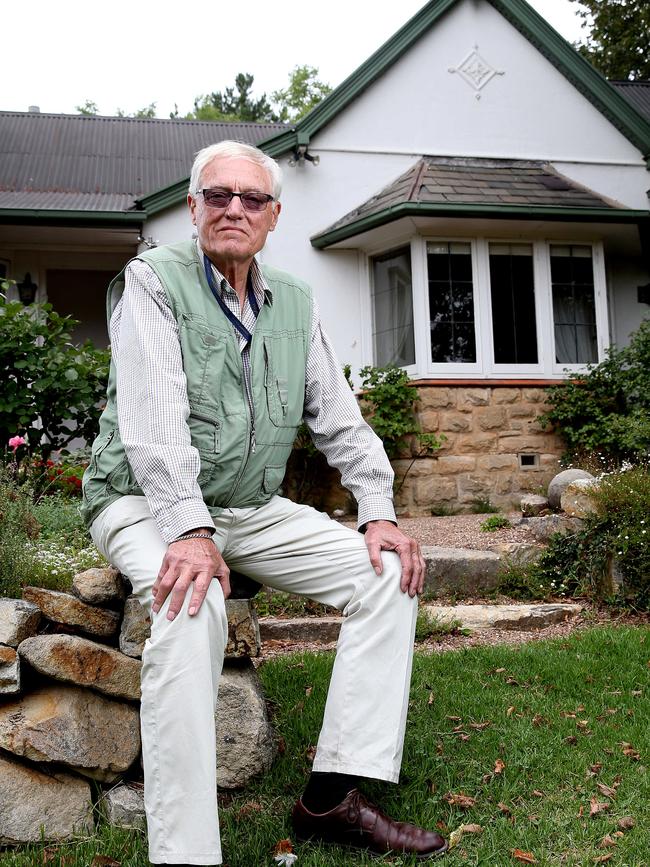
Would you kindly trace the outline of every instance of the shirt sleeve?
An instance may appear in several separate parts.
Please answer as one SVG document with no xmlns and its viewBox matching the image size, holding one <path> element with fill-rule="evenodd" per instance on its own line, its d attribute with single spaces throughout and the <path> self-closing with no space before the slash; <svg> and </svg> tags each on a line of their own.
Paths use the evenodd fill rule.
<svg viewBox="0 0 650 867">
<path fill-rule="evenodd" d="M 215 527 L 197 482 L 200 465 L 199 453 L 192 445 L 187 420 L 190 412 L 178 328 L 160 279 L 147 264 L 137 260 L 130 263 L 125 272 L 125 291 L 111 318 L 111 344 L 117 376 L 117 410 L 120 435 L 128 459 L 137 480 L 145 495 L 162 538 L 168 542 L 196 527 Z"/>
<path fill-rule="evenodd" d="M 396 523 L 393 501 L 393 471 L 380 439 L 363 419 L 356 399 L 346 380 L 329 338 L 323 331 L 317 306 L 314 301 L 311 339 L 306 368 L 306 377 L 304 419 L 316 447 L 323 453 L 329 464 L 341 472 L 343 485 L 351 491 L 358 503 L 358 526 L 362 527 L 372 520 L 388 520 Z"/>
</svg>

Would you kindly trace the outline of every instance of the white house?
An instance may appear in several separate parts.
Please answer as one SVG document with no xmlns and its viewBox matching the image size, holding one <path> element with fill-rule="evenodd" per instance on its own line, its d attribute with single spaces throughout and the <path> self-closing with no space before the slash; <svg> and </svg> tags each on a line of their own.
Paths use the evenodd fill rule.
<svg viewBox="0 0 650 867">
<path fill-rule="evenodd" d="M 608 344 L 623 345 L 649 311 L 650 219 L 648 200 L 650 153 L 650 83 L 609 83 L 522 0 L 432 0 L 295 127 L 264 131 L 262 147 L 280 161 L 285 177 L 281 220 L 262 255 L 263 261 L 291 270 L 313 284 L 325 324 L 341 358 L 357 371 L 364 365 L 394 362 L 406 368 L 421 389 L 421 419 L 426 429 L 445 433 L 447 439 L 437 461 L 422 462 L 402 507 L 420 511 L 432 503 L 491 496 L 496 502 L 535 487 L 555 471 L 561 444 L 535 421 L 545 387 L 603 357 Z M 190 159 L 184 172 L 164 188 L 145 187 L 121 212 L 114 258 L 94 260 L 109 271 L 135 251 L 135 231 L 151 245 L 189 238 L 192 231 L 185 204 Z M 0 258 L 28 270 L 31 252 L 12 243 L 16 225 L 0 226 Z M 41 269 L 40 285 L 49 296 L 49 281 Z M 95 256 L 72 245 L 70 255 Z M 52 240 L 58 251 L 63 234 Z"/>
</svg>

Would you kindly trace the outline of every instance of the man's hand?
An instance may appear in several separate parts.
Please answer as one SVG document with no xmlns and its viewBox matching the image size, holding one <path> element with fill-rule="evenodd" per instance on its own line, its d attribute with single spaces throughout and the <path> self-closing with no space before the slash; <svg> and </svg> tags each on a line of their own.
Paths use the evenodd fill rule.
<svg viewBox="0 0 650 867">
<path fill-rule="evenodd" d="M 173 542 L 168 548 L 152 590 L 154 601 L 152 608 L 153 613 L 157 613 L 170 593 L 171 597 L 167 618 L 172 621 L 181 609 L 188 588 L 193 584 L 189 608 L 189 615 L 196 614 L 205 597 L 211 581 L 216 577 L 221 585 L 226 599 L 230 594 L 229 569 L 213 541 L 209 539 L 197 538 Z"/>
<path fill-rule="evenodd" d="M 382 573 L 381 550 L 395 550 L 401 559 L 402 573 L 400 585 L 402 592 L 408 592 L 411 597 L 422 592 L 425 575 L 425 563 L 422 556 L 420 544 L 414 539 L 405 535 L 402 531 L 391 522 L 385 520 L 369 521 L 366 526 L 365 539 L 371 562 L 377 574 Z"/>
</svg>

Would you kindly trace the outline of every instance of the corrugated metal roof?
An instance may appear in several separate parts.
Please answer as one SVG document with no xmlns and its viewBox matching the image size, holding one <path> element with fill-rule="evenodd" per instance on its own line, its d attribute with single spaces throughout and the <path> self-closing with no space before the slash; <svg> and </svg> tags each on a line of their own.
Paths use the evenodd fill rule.
<svg viewBox="0 0 650 867">
<path fill-rule="evenodd" d="M 284 124 L 224 123 L 164 119 L 124 118 L 94 116 L 7 112 L 0 112 L 0 207 L 94 210 L 123 210 L 132 206 L 134 200 L 187 177 L 196 151 L 205 146 L 226 139 L 235 139 L 253 145 L 286 128 Z"/>
<path fill-rule="evenodd" d="M 581 208 L 617 208 L 614 204 L 559 174 L 548 164 L 543 162 L 450 157 L 446 158 L 423 157 L 398 179 L 325 230 L 319 236 L 401 204 L 454 204 L 539 206 Z"/>
<path fill-rule="evenodd" d="M 624 98 L 648 120 L 650 120 L 650 81 L 609 81 L 624 97 Z"/>
</svg>

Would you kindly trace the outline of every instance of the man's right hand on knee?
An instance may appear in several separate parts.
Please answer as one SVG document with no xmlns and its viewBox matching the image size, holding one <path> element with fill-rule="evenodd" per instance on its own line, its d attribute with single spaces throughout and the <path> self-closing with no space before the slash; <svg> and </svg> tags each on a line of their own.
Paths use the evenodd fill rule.
<svg viewBox="0 0 650 867">
<path fill-rule="evenodd" d="M 167 618 L 172 621 L 181 609 L 188 590 L 192 584 L 192 592 L 189 604 L 189 615 L 196 615 L 205 597 L 211 582 L 215 578 L 221 583 L 225 599 L 230 595 L 229 569 L 211 538 L 192 538 L 186 539 L 181 537 L 170 544 L 151 592 L 154 597 L 152 608 L 154 614 L 159 611 L 168 595 L 171 595 Z M 197 533 L 212 533 L 211 529 L 191 531 Z"/>
</svg>

